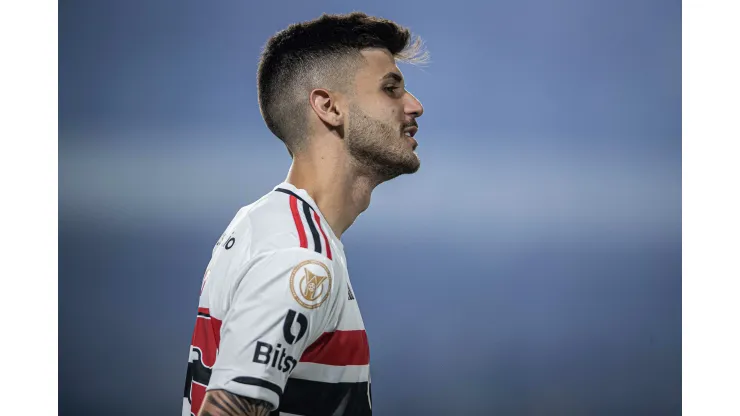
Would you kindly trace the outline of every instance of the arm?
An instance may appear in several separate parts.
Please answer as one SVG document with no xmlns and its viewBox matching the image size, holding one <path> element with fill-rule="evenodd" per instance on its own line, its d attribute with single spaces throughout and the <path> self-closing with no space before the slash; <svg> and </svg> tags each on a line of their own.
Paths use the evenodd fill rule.
<svg viewBox="0 0 740 416">
<path fill-rule="evenodd" d="M 297 247 L 279 250 L 261 255 L 244 270 L 233 268 L 232 273 L 237 273 L 237 283 L 222 296 L 228 297 L 228 306 L 219 332 L 221 336 L 216 357 L 207 384 L 208 393 L 199 384 L 200 397 L 193 396 L 191 410 L 197 415 L 203 405 L 207 412 L 202 415 L 263 415 L 279 407 L 281 398 L 288 379 L 296 367 L 305 349 L 321 336 L 331 319 L 339 285 L 333 283 L 332 262 L 318 253 Z M 216 281 L 219 272 L 217 268 L 211 270 L 211 281 Z M 262 401 L 266 408 L 260 411 L 256 401 Z M 213 296 L 211 302 L 220 302 Z"/>
<path fill-rule="evenodd" d="M 215 390 L 207 392 L 202 408 L 198 416 L 268 416 L 271 410 L 271 405 L 267 402 L 233 394 L 223 390 Z"/>
</svg>

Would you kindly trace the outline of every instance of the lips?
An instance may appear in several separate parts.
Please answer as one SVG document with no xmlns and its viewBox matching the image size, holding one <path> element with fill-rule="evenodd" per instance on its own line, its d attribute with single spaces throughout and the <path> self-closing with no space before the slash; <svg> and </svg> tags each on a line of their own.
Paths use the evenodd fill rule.
<svg viewBox="0 0 740 416">
<path fill-rule="evenodd" d="M 415 150 L 417 148 L 418 144 L 418 142 L 412 137 L 406 136 L 411 142 L 412 146 L 412 150 Z"/>
<path fill-rule="evenodd" d="M 418 126 L 414 125 L 412 125 L 403 129 L 403 136 L 405 137 L 411 142 L 412 150 L 416 149 L 418 145 L 418 143 L 414 138 L 414 137 L 418 130 Z"/>
<path fill-rule="evenodd" d="M 411 137 L 414 137 L 418 130 L 418 127 L 414 126 L 412 126 L 404 129 L 404 135 Z"/>
</svg>

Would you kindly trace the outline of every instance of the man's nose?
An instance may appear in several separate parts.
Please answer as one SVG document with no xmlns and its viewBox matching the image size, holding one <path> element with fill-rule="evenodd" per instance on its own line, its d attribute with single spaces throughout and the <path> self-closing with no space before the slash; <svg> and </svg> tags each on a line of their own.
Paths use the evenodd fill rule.
<svg viewBox="0 0 740 416">
<path fill-rule="evenodd" d="M 411 93 L 406 93 L 405 113 L 408 114 L 414 115 L 414 117 L 419 117 L 423 114 L 424 110 L 422 105 L 418 99 Z"/>
</svg>

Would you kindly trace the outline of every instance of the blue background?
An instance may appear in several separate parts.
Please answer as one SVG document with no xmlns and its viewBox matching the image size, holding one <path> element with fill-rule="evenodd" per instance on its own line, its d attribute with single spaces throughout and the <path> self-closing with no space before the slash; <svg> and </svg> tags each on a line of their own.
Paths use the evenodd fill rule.
<svg viewBox="0 0 740 416">
<path fill-rule="evenodd" d="M 424 38 L 433 61 L 424 68 L 402 65 L 409 89 L 426 105 L 418 134 L 422 170 L 379 186 L 369 208 L 343 237 L 351 276 L 370 338 L 375 412 L 380 415 L 676 415 L 681 408 L 681 1 L 534 0 L 499 2 L 468 1 L 340 2 L 68 1 L 59 4 L 59 277 L 59 361 L 60 413 L 80 415 L 180 414 L 189 344 L 201 281 L 212 247 L 236 211 L 284 180 L 291 159 L 265 126 L 257 108 L 255 75 L 260 49 L 270 35 L 293 22 L 315 18 L 323 12 L 362 11 L 396 20 Z"/>
</svg>

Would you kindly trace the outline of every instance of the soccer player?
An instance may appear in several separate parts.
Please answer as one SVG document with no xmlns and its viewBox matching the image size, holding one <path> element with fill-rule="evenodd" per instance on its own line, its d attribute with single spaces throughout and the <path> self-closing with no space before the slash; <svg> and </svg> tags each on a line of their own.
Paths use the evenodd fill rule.
<svg viewBox="0 0 740 416">
<path fill-rule="evenodd" d="M 416 62 L 425 59 L 419 38 L 412 39 L 409 30 L 391 21 L 356 13 L 341 15 L 324 15 L 317 19 L 292 25 L 268 39 L 258 67 L 258 97 L 261 113 L 269 129 L 284 143 L 293 161 L 286 180 L 256 202 L 239 210 L 214 248 L 203 281 L 189 359 L 182 415 L 297 415 L 308 416 L 371 415 L 369 347 L 358 305 L 349 277 L 341 236 L 369 205 L 372 190 L 382 182 L 419 170 L 415 136 L 423 107 L 407 90 L 396 61 Z"/>
</svg>

